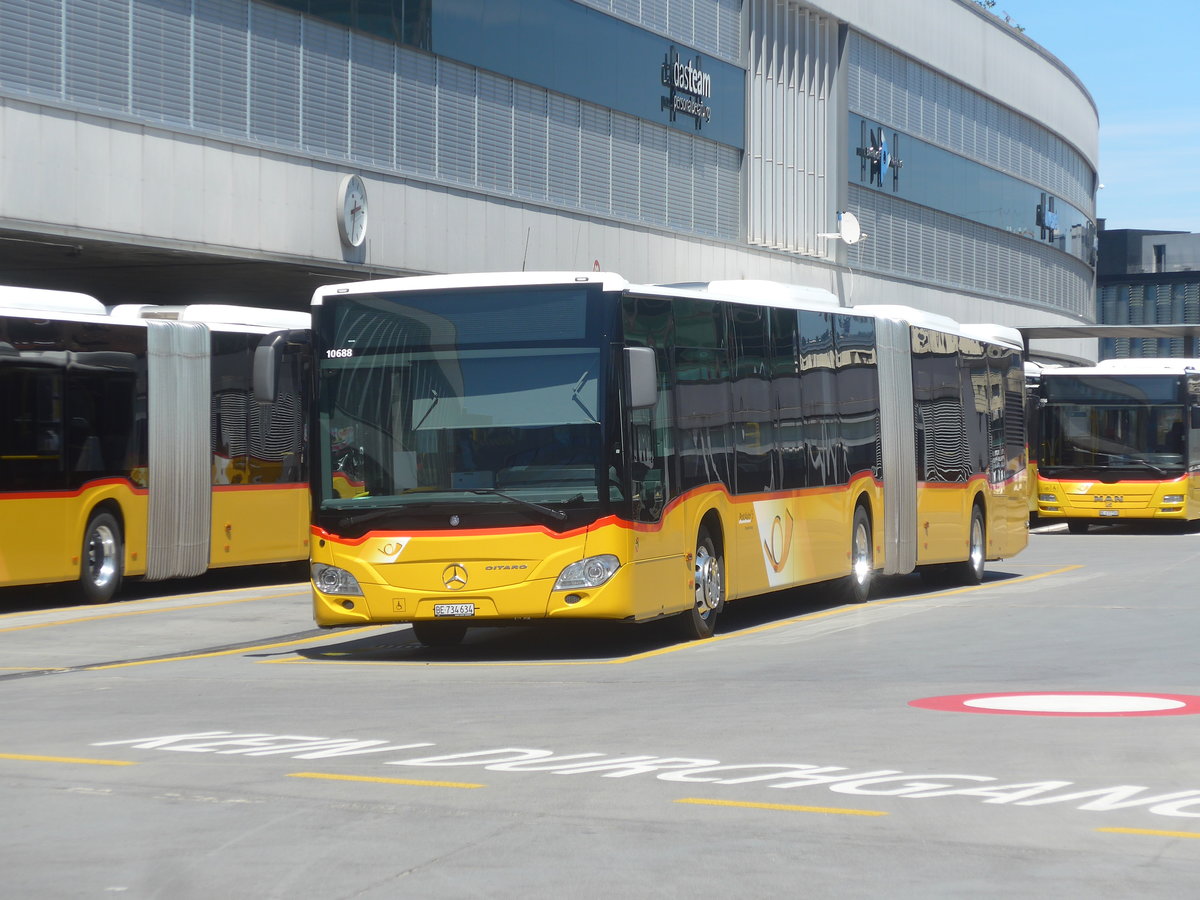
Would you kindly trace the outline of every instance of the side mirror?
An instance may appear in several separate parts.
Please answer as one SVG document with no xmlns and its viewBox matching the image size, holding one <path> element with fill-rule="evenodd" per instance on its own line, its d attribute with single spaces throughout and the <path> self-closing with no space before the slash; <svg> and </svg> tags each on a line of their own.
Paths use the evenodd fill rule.
<svg viewBox="0 0 1200 900">
<path fill-rule="evenodd" d="M 626 347 L 624 351 L 630 393 L 629 397 L 631 409 L 640 409 L 653 407 L 657 401 L 658 393 L 658 380 L 655 353 L 651 347 Z"/>
<path fill-rule="evenodd" d="M 252 389 L 256 402 L 262 404 L 273 403 L 278 396 L 279 371 L 282 364 L 285 351 L 289 346 L 306 346 L 310 343 L 308 331 L 279 331 L 264 335 L 255 349 L 252 378 Z"/>
</svg>

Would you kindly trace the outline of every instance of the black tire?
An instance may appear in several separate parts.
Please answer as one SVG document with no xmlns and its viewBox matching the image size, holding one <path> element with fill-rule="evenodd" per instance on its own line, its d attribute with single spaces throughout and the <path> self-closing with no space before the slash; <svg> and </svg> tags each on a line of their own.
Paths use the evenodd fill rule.
<svg viewBox="0 0 1200 900">
<path fill-rule="evenodd" d="M 694 561 L 693 592 L 693 603 L 691 608 L 680 615 L 679 620 L 682 635 L 685 639 L 696 640 L 711 637 L 714 632 L 716 619 L 724 604 L 725 594 L 724 563 L 723 554 L 705 527 L 701 527 L 697 537 Z"/>
<path fill-rule="evenodd" d="M 1089 521 L 1077 519 L 1072 519 L 1067 522 L 1069 534 L 1086 534 L 1089 529 Z"/>
<path fill-rule="evenodd" d="M 968 559 L 962 562 L 950 564 L 947 570 L 952 583 L 964 585 L 977 585 L 983 582 L 986 562 L 986 528 L 983 510 L 976 504 L 972 511 L 968 543 Z"/>
<path fill-rule="evenodd" d="M 431 647 L 442 647 L 458 645 L 463 639 L 467 630 L 467 625 L 459 622 L 433 621 L 417 621 L 412 623 L 412 628 L 415 636 L 423 645 Z"/>
<path fill-rule="evenodd" d="M 109 512 L 97 512 L 89 519 L 82 541 L 79 579 L 77 585 L 78 593 L 84 602 L 97 604 L 109 602 L 119 590 L 123 580 L 123 560 L 124 552 L 122 531 L 117 519 Z"/>
<path fill-rule="evenodd" d="M 851 573 L 842 579 L 840 585 L 840 593 L 843 600 L 849 603 L 863 603 L 868 601 L 874 577 L 872 526 L 870 516 L 865 507 L 858 505 L 855 510 L 851 534 Z"/>
</svg>

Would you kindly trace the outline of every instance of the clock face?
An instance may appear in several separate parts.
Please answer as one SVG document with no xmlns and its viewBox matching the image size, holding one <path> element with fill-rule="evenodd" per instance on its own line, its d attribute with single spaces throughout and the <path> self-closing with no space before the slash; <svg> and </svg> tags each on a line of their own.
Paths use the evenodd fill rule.
<svg viewBox="0 0 1200 900">
<path fill-rule="evenodd" d="M 368 218 L 366 188 L 362 180 L 357 174 L 344 177 L 339 190 L 338 215 L 339 231 L 343 242 L 353 247 L 360 247 L 365 239 Z"/>
</svg>

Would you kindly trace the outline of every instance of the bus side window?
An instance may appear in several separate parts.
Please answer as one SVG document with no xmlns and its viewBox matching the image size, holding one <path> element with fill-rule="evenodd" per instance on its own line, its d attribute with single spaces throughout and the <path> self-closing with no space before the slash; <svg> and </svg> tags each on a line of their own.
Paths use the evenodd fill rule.
<svg viewBox="0 0 1200 900">
<path fill-rule="evenodd" d="M 62 407 L 63 378 L 60 369 L 43 368 L 39 369 L 17 369 L 7 372 L 0 369 L 0 445 L 0 483 L 7 489 L 51 489 L 65 486 L 65 479 Z"/>
<path fill-rule="evenodd" d="M 623 313 L 625 338 L 628 345 L 649 347 L 655 350 L 658 385 L 655 406 L 629 410 L 629 471 L 632 496 L 632 517 L 638 521 L 650 522 L 658 520 L 666 504 L 676 492 L 673 465 L 675 451 L 672 385 L 673 369 L 670 348 L 674 339 L 672 307 L 661 299 L 628 297 L 624 301 Z"/>
</svg>

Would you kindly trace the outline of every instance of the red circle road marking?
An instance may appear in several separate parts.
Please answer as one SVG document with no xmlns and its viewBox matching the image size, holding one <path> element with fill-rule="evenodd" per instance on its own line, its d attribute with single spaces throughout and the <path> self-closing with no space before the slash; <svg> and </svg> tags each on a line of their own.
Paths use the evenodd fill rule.
<svg viewBox="0 0 1200 900">
<path fill-rule="evenodd" d="M 1200 714 L 1200 696 L 1147 693 L 1078 691 L 1074 692 L 1014 692 L 944 696 L 919 699 L 908 703 L 913 707 L 943 711 L 1015 715 L 1052 716 L 1156 716 Z"/>
</svg>

